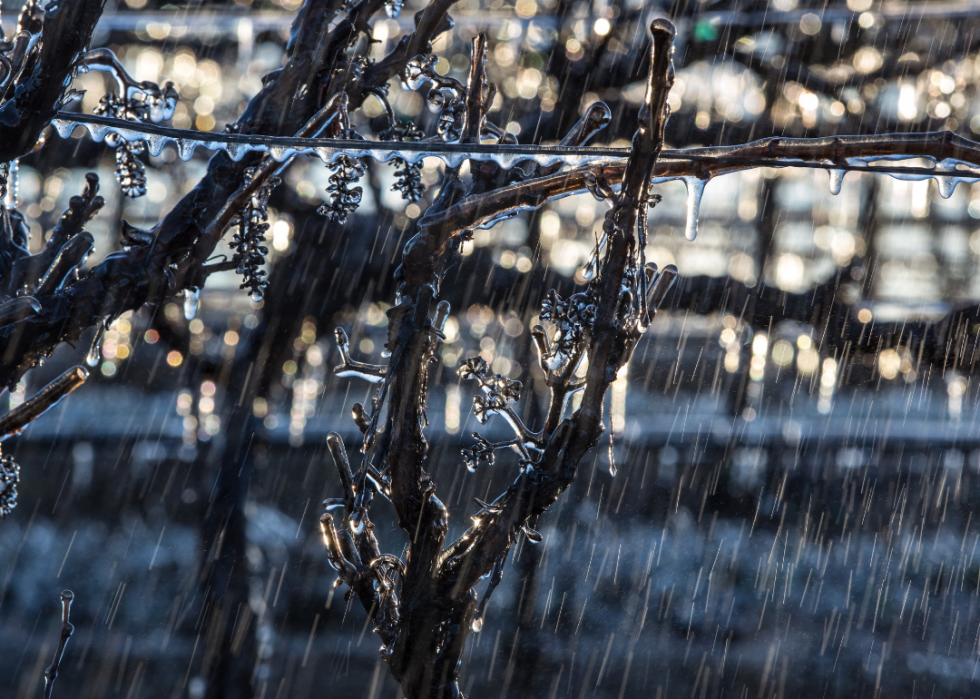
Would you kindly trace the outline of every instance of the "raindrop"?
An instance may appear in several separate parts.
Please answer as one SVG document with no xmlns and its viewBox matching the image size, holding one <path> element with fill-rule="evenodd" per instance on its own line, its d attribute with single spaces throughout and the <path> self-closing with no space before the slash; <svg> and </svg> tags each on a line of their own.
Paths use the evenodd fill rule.
<svg viewBox="0 0 980 699">
<path fill-rule="evenodd" d="M 471 620 L 470 625 L 470 630 L 475 633 L 481 632 L 483 627 L 484 621 L 482 616 L 476 616 Z"/>
<path fill-rule="evenodd" d="M 184 291 L 184 318 L 189 321 L 194 319 L 196 316 L 199 308 L 200 290 L 195 288 L 191 289 L 189 288 Z"/>
</svg>

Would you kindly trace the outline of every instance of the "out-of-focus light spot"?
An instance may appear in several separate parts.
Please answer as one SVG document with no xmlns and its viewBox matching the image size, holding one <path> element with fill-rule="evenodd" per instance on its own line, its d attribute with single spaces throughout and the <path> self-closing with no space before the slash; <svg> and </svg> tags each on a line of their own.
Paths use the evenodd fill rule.
<svg viewBox="0 0 980 699">
<path fill-rule="evenodd" d="M 516 254 L 510 250 L 506 250 L 501 253 L 499 265 L 506 269 L 512 268 L 516 262 Z"/>
<path fill-rule="evenodd" d="M 201 386 L 201 395 L 209 397 L 215 395 L 216 391 L 216 384 L 211 381 L 204 381 Z"/>
<path fill-rule="evenodd" d="M 292 227 L 290 223 L 283 219 L 279 219 L 272 225 L 273 241 L 273 248 L 278 252 L 285 252 L 289 247 L 292 231 Z"/>
<path fill-rule="evenodd" d="M 421 209 L 416 203 L 411 203 L 406 207 L 405 212 L 406 216 L 412 219 L 418 218 L 421 214 Z"/>
<path fill-rule="evenodd" d="M 954 419 L 961 419 L 963 396 L 966 392 L 967 384 L 963 377 L 953 375 L 947 386 L 948 400 L 948 405 L 950 417 Z"/>
<path fill-rule="evenodd" d="M 871 310 L 864 308 L 859 310 L 857 316 L 858 320 L 863 324 L 867 324 L 871 321 L 873 316 Z"/>
<path fill-rule="evenodd" d="M 317 345 L 311 345 L 307 351 L 306 356 L 306 360 L 308 364 L 313 367 L 317 367 L 321 365 L 323 361 L 323 354 L 321 348 Z"/>
<path fill-rule="evenodd" d="M 200 399 L 199 404 L 199 408 L 201 412 L 205 414 L 213 412 L 215 404 L 214 399 L 209 396 L 205 396 Z"/>
<path fill-rule="evenodd" d="M 446 394 L 445 415 L 445 428 L 447 433 L 454 434 L 458 432 L 460 424 L 460 391 L 458 385 L 452 385 L 447 388 Z"/>
<path fill-rule="evenodd" d="M 901 367 L 901 358 L 898 352 L 893 349 L 886 349 L 879 354 L 878 361 L 879 371 L 882 377 L 886 379 L 894 379 L 898 374 Z"/>
<path fill-rule="evenodd" d="M 186 417 L 189 413 L 193 405 L 193 396 L 187 391 L 183 391 L 178 395 L 177 402 L 177 414 Z"/>
<path fill-rule="evenodd" d="M 797 346 L 800 350 L 805 350 L 810 349 L 813 345 L 812 340 L 809 336 L 805 335 L 799 335 L 796 342 Z"/>
<path fill-rule="evenodd" d="M 818 402 L 818 412 L 822 414 L 826 414 L 830 413 L 832 406 L 832 400 L 836 384 L 838 363 L 834 358 L 826 358 L 823 362 L 823 367 L 820 382 Z"/>
<path fill-rule="evenodd" d="M 599 18 L 595 23 L 593 27 L 596 34 L 600 36 L 606 36 L 610 32 L 611 28 L 611 24 L 607 19 L 603 18 Z"/>
<path fill-rule="evenodd" d="M 232 330 L 230 330 L 225 333 L 224 338 L 224 343 L 229 346 L 236 346 L 238 343 L 240 338 L 237 332 Z"/>
<path fill-rule="evenodd" d="M 806 348 L 801 348 L 797 356 L 797 368 L 799 372 L 805 376 L 810 376 L 815 373 L 819 365 L 820 356 L 818 351 L 809 346 Z"/>
<path fill-rule="evenodd" d="M 869 12 L 863 12 L 858 19 L 858 24 L 861 28 L 865 29 L 869 29 L 874 26 L 875 22 L 875 18 L 873 14 Z"/>
<path fill-rule="evenodd" d="M 201 333 L 204 329 L 204 325 L 202 320 L 196 318 L 189 323 L 188 327 L 191 333 L 197 334 Z"/>
<path fill-rule="evenodd" d="M 121 345 L 117 345 L 115 352 L 115 357 L 120 360 L 126 359 L 130 354 L 130 349 L 128 345 L 124 344 L 119 344 Z"/>
<path fill-rule="evenodd" d="M 115 375 L 117 370 L 115 364 L 107 361 L 102 363 L 101 370 L 102 374 L 107 377 L 111 377 Z"/>
<path fill-rule="evenodd" d="M 515 6 L 515 11 L 518 16 L 524 19 L 532 17 L 536 14 L 538 8 L 536 0 L 518 0 Z"/>
<path fill-rule="evenodd" d="M 253 414 L 256 418 L 262 419 L 265 418 L 268 412 L 268 408 L 267 401 L 263 398 L 259 397 L 254 400 L 252 408 Z"/>
<path fill-rule="evenodd" d="M 710 124 L 710 116 L 707 112 L 703 111 L 699 111 L 695 117 L 695 124 L 697 128 L 702 130 L 707 128 Z"/>
<path fill-rule="evenodd" d="M 730 344 L 735 341 L 736 335 L 733 329 L 729 328 L 725 328 L 721 333 L 719 339 L 720 343 L 723 347 L 727 347 Z"/>
<path fill-rule="evenodd" d="M 788 366 L 792 363 L 794 352 L 792 344 L 785 340 L 778 340 L 773 346 L 771 354 L 774 363 L 780 367 L 784 367 Z"/>
<path fill-rule="evenodd" d="M 459 323 L 455 317 L 449 317 L 446 321 L 444 329 L 445 341 L 447 343 L 453 343 L 459 339 Z"/>
<path fill-rule="evenodd" d="M 729 352 L 725 354 L 724 365 L 727 372 L 732 373 L 736 372 L 739 367 L 739 354 L 736 352 Z"/>
<path fill-rule="evenodd" d="M 800 21 L 800 28 L 803 33 L 809 36 L 816 35 L 820 31 L 822 24 L 821 19 L 816 14 L 808 13 L 803 15 Z"/>
<path fill-rule="evenodd" d="M 865 74 L 873 72 L 877 70 L 881 67 L 883 60 L 881 53 L 873 47 L 867 46 L 858 50 L 854 55 L 852 62 L 856 70 L 860 73 Z"/>
<path fill-rule="evenodd" d="M 768 349 L 768 336 L 762 333 L 755 335 L 752 344 L 752 351 L 754 355 L 764 357 Z"/>
<path fill-rule="evenodd" d="M 214 127 L 216 123 L 214 117 L 209 114 L 199 114 L 195 120 L 195 127 L 200 131 L 211 131 Z"/>
<path fill-rule="evenodd" d="M 297 370 L 297 365 L 295 361 L 291 360 L 287 360 L 283 365 L 283 369 L 284 373 L 290 376 L 295 374 Z"/>
<path fill-rule="evenodd" d="M 803 91 L 799 96 L 797 101 L 802 109 L 811 111 L 816 110 L 819 106 L 819 98 L 815 93 L 808 91 Z"/>
<path fill-rule="evenodd" d="M 907 83 L 901 86 L 899 94 L 898 105 L 898 114 L 900 119 L 907 121 L 914 120 L 918 114 L 917 93 L 916 88 L 913 84 Z"/>
<path fill-rule="evenodd" d="M 801 258 L 795 254 L 791 253 L 784 253 L 778 258 L 776 266 L 776 283 L 782 290 L 795 292 L 802 290 L 804 285 L 804 275 L 805 269 L 804 264 Z"/>
<path fill-rule="evenodd" d="M 373 342 L 370 338 L 365 338 L 360 341 L 358 346 L 360 351 L 365 354 L 369 354 L 373 352 L 375 347 Z"/>
<path fill-rule="evenodd" d="M 183 357 L 181 353 L 177 350 L 173 350 L 167 354 L 167 362 L 171 367 L 175 367 L 180 366 L 183 361 Z"/>
<path fill-rule="evenodd" d="M 871 8 L 873 0 L 847 0 L 847 8 L 854 12 L 864 12 Z"/>
</svg>

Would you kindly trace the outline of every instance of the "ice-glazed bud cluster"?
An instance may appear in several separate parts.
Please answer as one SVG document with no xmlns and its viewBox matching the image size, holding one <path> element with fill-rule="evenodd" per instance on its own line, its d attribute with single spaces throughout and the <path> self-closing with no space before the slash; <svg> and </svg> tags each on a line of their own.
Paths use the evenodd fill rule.
<svg viewBox="0 0 980 699">
<path fill-rule="evenodd" d="M 268 200 L 272 191 L 280 182 L 279 177 L 273 177 L 264 183 L 253 195 L 237 219 L 238 229 L 229 245 L 235 252 L 233 258 L 237 273 L 244 277 L 240 289 L 249 289 L 253 301 L 262 301 L 268 282 L 265 271 L 261 268 L 265 263 L 269 249 L 263 244 L 266 240 L 265 233 L 269 229 L 268 216 Z M 249 182 L 255 177 L 255 168 L 247 168 L 245 181 Z"/>
<path fill-rule="evenodd" d="M 319 207 L 318 213 L 339 224 L 345 223 L 347 219 L 358 207 L 361 201 L 363 191 L 361 187 L 350 187 L 353 183 L 360 179 L 365 173 L 364 165 L 358 159 L 343 155 L 328 167 L 335 173 L 330 176 L 327 190 L 330 200 Z"/>
<path fill-rule="evenodd" d="M 20 470 L 19 466 L 10 455 L 0 456 L 0 518 L 5 518 L 16 507 L 18 494 L 17 489 L 20 477 Z"/>
<path fill-rule="evenodd" d="M 540 318 L 551 322 L 555 327 L 551 342 L 550 351 L 541 358 L 547 368 L 553 371 L 558 369 L 573 352 L 576 346 L 582 342 L 588 329 L 592 327 L 595 319 L 595 299 L 592 289 L 574 294 L 567 299 L 563 299 L 553 288 L 548 293 L 542 303 Z"/>
<path fill-rule="evenodd" d="M 518 381 L 509 379 L 499 374 L 493 374 L 487 363 L 482 357 L 477 356 L 465 360 L 457 371 L 458 375 L 464 379 L 473 379 L 478 381 L 485 395 L 478 395 L 474 397 L 474 413 L 481 424 L 486 424 L 488 417 L 497 414 L 514 403 L 521 397 L 522 383 Z"/>
</svg>

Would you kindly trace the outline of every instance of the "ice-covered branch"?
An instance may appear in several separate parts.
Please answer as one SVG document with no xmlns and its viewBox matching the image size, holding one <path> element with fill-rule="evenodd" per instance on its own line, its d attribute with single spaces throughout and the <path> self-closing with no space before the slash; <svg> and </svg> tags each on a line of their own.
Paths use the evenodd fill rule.
<svg viewBox="0 0 980 699">
<path fill-rule="evenodd" d="M 65 372 L 29 399 L 9 412 L 0 419 L 0 441 L 7 439 L 20 433 L 30 423 L 55 405 L 63 398 L 81 386 L 86 380 L 88 376 L 87 370 L 81 366 L 75 366 Z"/>
<path fill-rule="evenodd" d="M 44 673 L 44 699 L 51 699 L 54 683 L 57 677 L 66 646 L 74 631 L 74 626 L 69 622 L 70 607 L 74 597 L 72 590 L 66 590 L 61 593 L 62 611 L 62 626 L 59 643 L 56 649 L 52 663 L 47 667 Z"/>
<path fill-rule="evenodd" d="M 512 485 L 492 503 L 487 515 L 480 514 L 461 538 L 449 546 L 439 564 L 448 583 L 470 590 L 483 575 L 499 576 L 515 537 L 523 531 L 533 543 L 541 538 L 528 528 L 530 519 L 543 513 L 574 479 L 580 459 L 595 445 L 603 429 L 602 402 L 609 385 L 628 361 L 648 318 L 670 286 L 675 270 L 666 270 L 661 283 L 649 277 L 637 242 L 642 230 L 636 225 L 640 215 L 645 219 L 650 197 L 651 176 L 663 145 L 663 126 L 667 117 L 666 98 L 672 82 L 670 55 L 674 31 L 669 22 L 656 19 L 652 25 L 653 43 L 648 88 L 621 188 L 603 225 L 608 242 L 597 274 L 586 290 L 565 300 L 553 292 L 543 302 L 541 317 L 555 327 L 551 339 L 543 326 L 531 332 L 553 396 L 545 433 L 547 440 L 531 467 L 524 469 Z M 561 419 L 566 394 L 580 387 L 572 377 L 585 349 L 589 360 L 581 408 L 570 419 Z M 486 594 L 494 588 L 493 578 Z"/>
<path fill-rule="evenodd" d="M 22 33 L 16 37 L 5 62 L 6 73 L 0 87 L 0 162 L 8 162 L 30 151 L 61 106 L 65 87 L 75 67 L 76 58 L 91 41 L 92 32 L 102 12 L 104 0 L 65 0 L 50 3 L 41 11 L 39 3 L 30 2 L 25 5 L 20 21 Z"/>
</svg>

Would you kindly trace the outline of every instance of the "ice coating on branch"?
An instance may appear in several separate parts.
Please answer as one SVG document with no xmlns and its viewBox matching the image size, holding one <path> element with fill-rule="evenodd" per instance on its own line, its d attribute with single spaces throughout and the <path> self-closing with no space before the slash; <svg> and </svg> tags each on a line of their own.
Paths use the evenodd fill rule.
<svg viewBox="0 0 980 699">
<path fill-rule="evenodd" d="M 105 326 L 101 324 L 96 327 L 96 333 L 86 357 L 86 364 L 90 367 L 94 367 L 99 363 L 101 355 L 101 347 Z"/>
<path fill-rule="evenodd" d="M 626 158 L 629 149 L 602 147 L 574 148 L 570 147 L 515 145 L 493 151 L 476 149 L 455 143 L 420 143 L 415 148 L 402 142 L 331 139 L 304 139 L 219 133 L 208 134 L 152 125 L 140 129 L 128 127 L 120 120 L 110 120 L 84 114 L 66 115 L 51 122 L 63 139 L 69 139 L 77 126 L 84 126 L 94 142 L 103 142 L 111 133 L 128 142 L 145 140 L 150 153 L 156 157 L 168 145 L 173 145 L 182 161 L 189 161 L 198 147 L 211 151 L 225 150 L 233 161 L 239 161 L 249 152 L 270 153 L 275 160 L 282 162 L 296 155 L 315 155 L 328 165 L 345 156 L 356 158 L 368 157 L 380 162 L 388 162 L 396 158 L 409 163 L 419 163 L 426 157 L 437 157 L 451 167 L 456 167 L 466 160 L 491 161 L 505 169 L 513 168 L 518 162 L 532 160 L 543 168 L 560 163 L 574 167 L 596 162 L 609 162 Z M 108 125 L 105 121 L 120 121 Z"/>
<path fill-rule="evenodd" d="M 703 180 L 696 177 L 684 177 L 682 178 L 687 188 L 687 209 L 685 231 L 685 236 L 688 241 L 695 241 L 698 230 L 698 218 L 701 201 L 707 180 Z"/>
<path fill-rule="evenodd" d="M 184 316 L 187 321 L 193 320 L 196 316 L 199 308 L 200 290 L 196 288 L 189 288 L 184 290 L 184 299 L 183 308 Z"/>
<path fill-rule="evenodd" d="M 830 191 L 832 195 L 837 195 L 840 193 L 843 180 L 845 174 L 845 170 L 839 169 L 832 169 L 828 171 L 830 178 Z"/>
</svg>

